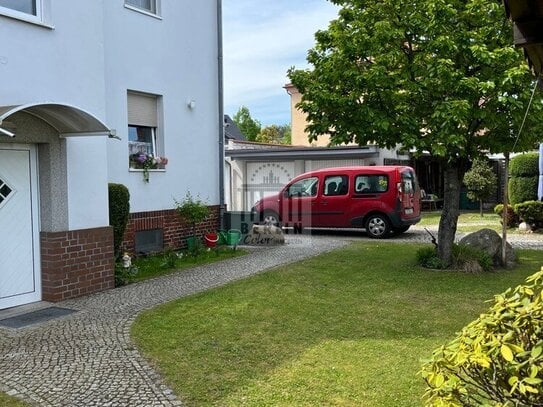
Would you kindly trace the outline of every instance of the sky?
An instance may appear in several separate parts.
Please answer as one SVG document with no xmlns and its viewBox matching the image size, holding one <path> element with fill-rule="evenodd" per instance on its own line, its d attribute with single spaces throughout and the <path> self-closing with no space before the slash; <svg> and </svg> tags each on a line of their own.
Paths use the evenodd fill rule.
<svg viewBox="0 0 543 407">
<path fill-rule="evenodd" d="M 288 83 L 287 70 L 294 65 L 298 69 L 308 68 L 306 60 L 307 51 L 315 45 L 314 34 L 318 30 L 327 28 L 329 22 L 337 16 L 338 8 L 326 0 L 223 0 L 224 89 L 225 113 L 232 117 L 242 105 L 249 108 L 252 118 L 260 121 L 263 126 L 274 124 L 281 125 L 290 123 L 290 97 L 282 87 Z"/>
</svg>

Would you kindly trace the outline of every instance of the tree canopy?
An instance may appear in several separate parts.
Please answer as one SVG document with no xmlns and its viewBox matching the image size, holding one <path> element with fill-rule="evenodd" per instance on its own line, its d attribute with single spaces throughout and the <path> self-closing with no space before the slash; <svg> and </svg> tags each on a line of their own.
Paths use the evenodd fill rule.
<svg viewBox="0 0 543 407">
<path fill-rule="evenodd" d="M 252 118 L 249 109 L 245 106 L 241 106 L 236 114 L 232 118 L 233 122 L 237 125 L 243 135 L 250 141 L 255 141 L 257 137 L 261 130 L 261 123 L 257 120 Z"/>
<path fill-rule="evenodd" d="M 289 69 L 290 80 L 304 95 L 298 107 L 307 114 L 309 136 L 314 139 L 323 134 L 330 134 L 332 145 L 355 141 L 360 145 L 373 142 L 382 147 L 392 148 L 399 144 L 416 155 L 428 152 L 434 157 L 443 161 L 445 168 L 444 210 L 440 225 L 440 257 L 447 263 L 456 229 L 460 184 L 469 161 L 485 152 L 520 151 L 532 146 L 539 137 L 543 118 L 542 94 L 537 93 L 520 139 L 514 143 L 532 92 L 533 79 L 520 50 L 513 48 L 511 23 L 507 20 L 501 1 L 493 0 L 332 0 L 341 7 L 337 19 L 331 22 L 328 29 L 315 33 L 316 44 L 307 54 L 311 69 L 303 70 Z"/>
<path fill-rule="evenodd" d="M 256 138 L 257 143 L 258 142 L 276 144 L 291 144 L 291 129 L 290 125 L 270 125 L 262 128 L 259 134 Z"/>
<path fill-rule="evenodd" d="M 501 152 L 508 142 L 513 145 L 515 135 L 513 129 L 519 129 L 531 92 L 532 77 L 520 51 L 512 47 L 512 30 L 500 1 L 476 0 L 383 0 L 378 2 L 365 0 L 334 0 L 341 8 L 338 19 L 331 22 L 328 30 L 316 32 L 316 46 L 307 53 L 312 70 L 289 70 L 290 79 L 303 95 L 300 107 L 308 116 L 308 131 L 313 139 L 322 134 L 330 134 L 333 144 L 355 141 L 362 145 L 372 141 L 383 147 L 393 147 L 399 143 L 420 153 L 426 151 L 435 156 L 451 159 L 458 157 L 476 158 L 482 151 Z M 537 94 L 536 102 L 525 126 L 525 135 L 543 120 L 541 95 Z"/>
<path fill-rule="evenodd" d="M 483 202 L 494 194 L 496 193 L 497 185 L 497 176 L 486 160 L 479 158 L 474 161 L 471 169 L 466 172 L 464 176 L 464 183 L 468 191 L 467 196 L 469 199 L 479 201 L 480 211 L 481 218 L 483 215 Z"/>
</svg>

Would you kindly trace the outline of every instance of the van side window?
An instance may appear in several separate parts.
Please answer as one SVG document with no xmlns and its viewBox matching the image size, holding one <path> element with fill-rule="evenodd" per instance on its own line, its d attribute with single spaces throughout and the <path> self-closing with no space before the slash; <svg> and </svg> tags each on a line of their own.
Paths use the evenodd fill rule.
<svg viewBox="0 0 543 407">
<path fill-rule="evenodd" d="M 348 191 L 348 177 L 345 175 L 336 175 L 334 176 L 329 176 L 325 177 L 324 182 L 324 196 L 333 196 L 346 195 Z"/>
<path fill-rule="evenodd" d="M 355 177 L 355 193 L 359 194 L 370 193 L 380 193 L 388 191 L 389 181 L 387 175 L 359 175 Z"/>
<path fill-rule="evenodd" d="M 297 197 L 316 196 L 318 187 L 318 177 L 310 177 L 299 180 L 295 182 L 289 186 L 286 192 L 287 197 Z"/>
</svg>

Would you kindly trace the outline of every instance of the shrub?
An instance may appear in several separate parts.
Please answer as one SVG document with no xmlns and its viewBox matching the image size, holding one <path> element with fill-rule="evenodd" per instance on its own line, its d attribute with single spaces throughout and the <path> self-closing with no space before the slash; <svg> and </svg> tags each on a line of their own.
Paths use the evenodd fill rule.
<svg viewBox="0 0 543 407">
<path fill-rule="evenodd" d="M 453 267 L 459 270 L 471 273 L 485 271 L 492 271 L 493 267 L 493 260 L 489 254 L 477 248 L 471 246 L 460 244 L 454 244 L 452 252 L 452 263 Z"/>
<path fill-rule="evenodd" d="M 198 197 L 194 197 L 187 191 L 185 198 L 180 202 L 174 199 L 176 206 L 176 210 L 179 216 L 188 223 L 192 226 L 192 235 L 195 235 L 196 225 L 197 224 L 204 221 L 207 217 L 209 213 L 209 209 L 205 202 Z"/>
<path fill-rule="evenodd" d="M 519 215 L 520 219 L 533 227 L 541 227 L 543 224 L 543 202 L 537 201 L 528 201 L 515 205 L 515 212 Z"/>
<path fill-rule="evenodd" d="M 491 271 L 493 268 L 493 262 L 491 257 L 486 253 L 471 246 L 454 244 L 453 247 L 452 261 L 451 268 L 470 273 L 485 271 Z M 441 269 L 445 267 L 438 256 L 437 250 L 433 247 L 425 247 L 418 250 L 416 254 L 418 264 L 422 267 L 434 269 Z"/>
<path fill-rule="evenodd" d="M 521 203 L 526 201 L 530 201 L 537 200 L 538 180 L 538 176 L 534 177 L 512 177 L 509 181 L 509 195 L 511 204 L 516 204 Z"/>
<path fill-rule="evenodd" d="M 477 405 L 522 406 L 543 405 L 543 338 L 540 334 L 543 330 L 543 270 L 527 278 L 527 284 L 519 286 L 495 297 L 494 305 L 488 311 L 462 329 L 461 333 L 451 342 L 434 351 L 432 359 L 423 365 L 421 373 L 428 386 L 425 395 L 426 405 L 437 406 L 473 406 Z"/>
<path fill-rule="evenodd" d="M 439 269 L 443 268 L 443 264 L 438 255 L 437 250 L 433 247 L 425 247 L 418 250 L 416 254 L 417 263 L 422 267 L 435 269 Z"/>
<path fill-rule="evenodd" d="M 471 200 L 478 201 L 480 206 L 480 213 L 483 217 L 483 202 L 496 193 L 497 183 L 497 177 L 494 171 L 488 164 L 486 160 L 476 159 L 473 163 L 472 167 L 464 176 L 463 182 L 468 190 L 467 197 Z"/>
<path fill-rule="evenodd" d="M 539 172 L 539 153 L 528 153 L 514 157 L 511 161 L 509 170 L 511 177 L 509 181 L 509 194 L 511 204 L 517 204 L 525 201 L 536 200 L 537 198 L 537 192 Z"/>
<path fill-rule="evenodd" d="M 163 256 L 163 262 L 160 266 L 167 269 L 170 269 L 175 268 L 178 260 L 180 258 L 177 252 L 176 252 L 170 247 L 166 247 L 162 254 Z"/>
<path fill-rule="evenodd" d="M 518 216 L 515 211 L 513 207 L 510 205 L 508 205 L 507 218 L 507 222 L 506 226 L 510 228 L 518 226 L 519 222 Z M 504 205 L 503 204 L 499 204 L 494 207 L 494 212 L 498 215 L 503 219 L 503 209 Z M 503 225 L 503 221 L 501 221 L 502 223 Z"/>
<path fill-rule="evenodd" d="M 127 187 L 121 184 L 110 183 L 108 185 L 109 207 L 109 224 L 113 227 L 114 241 L 114 252 L 117 259 L 121 256 L 121 246 L 124 234 L 128 221 L 130 210 L 130 195 Z"/>
<path fill-rule="evenodd" d="M 515 177 L 530 177 L 539 175 L 539 153 L 527 153 L 525 154 L 517 155 L 511 159 L 509 169 L 510 176 Z"/>
</svg>

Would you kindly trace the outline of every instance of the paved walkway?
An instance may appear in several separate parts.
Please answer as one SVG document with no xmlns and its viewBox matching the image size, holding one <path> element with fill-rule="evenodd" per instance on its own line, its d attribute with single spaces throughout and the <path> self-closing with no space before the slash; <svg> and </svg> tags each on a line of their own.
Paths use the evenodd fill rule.
<svg viewBox="0 0 543 407">
<path fill-rule="evenodd" d="M 0 327 L 0 390 L 42 406 L 177 406 L 181 404 L 135 349 L 129 337 L 129 327 L 139 312 L 165 302 L 227 283 L 273 267 L 302 259 L 342 246 L 348 241 L 344 238 L 304 237 L 288 237 L 288 244 L 280 247 L 255 249 L 252 254 L 215 264 L 198 267 L 191 270 L 97 294 L 78 299 L 66 301 L 55 305 L 78 310 L 75 314 L 35 326 L 15 330 Z"/>
<path fill-rule="evenodd" d="M 344 245 L 353 240 L 368 240 L 363 233 L 358 232 L 350 234 L 334 234 L 306 236 L 287 236 L 287 245 L 280 247 L 251 249 L 251 254 L 219 263 L 199 267 L 183 272 L 78 299 L 63 302 L 55 305 L 78 310 L 75 314 L 35 326 L 19 329 L 0 328 L 0 390 L 42 406 L 180 406 L 180 402 L 135 349 L 129 337 L 129 328 L 137 314 L 141 311 L 162 303 L 234 281 L 273 267 L 306 258 Z M 510 236 L 514 246 L 543 249 L 543 236 L 538 235 Z M 387 241 L 429 242 L 428 234 L 421 228 L 414 228 L 404 235 Z"/>
</svg>

